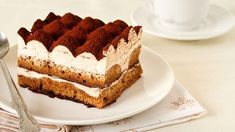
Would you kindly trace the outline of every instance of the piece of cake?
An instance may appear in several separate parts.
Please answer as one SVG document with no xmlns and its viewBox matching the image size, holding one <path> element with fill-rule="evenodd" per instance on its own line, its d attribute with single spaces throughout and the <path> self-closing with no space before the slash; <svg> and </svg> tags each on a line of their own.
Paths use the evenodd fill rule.
<svg viewBox="0 0 235 132">
<path fill-rule="evenodd" d="M 102 108 L 114 102 L 122 93 L 125 89 L 129 87 L 137 80 L 141 77 L 142 69 L 138 59 L 140 54 L 141 46 L 140 41 L 142 33 L 141 26 L 128 26 L 125 22 L 118 20 L 106 24 L 100 20 L 89 17 L 83 19 L 71 13 L 67 13 L 61 17 L 50 12 L 44 20 L 37 19 L 33 25 L 31 31 L 29 31 L 25 28 L 20 28 L 18 32 L 19 36 L 18 45 L 18 82 L 20 86 L 25 87 L 34 92 L 45 94 L 51 97 L 56 97 L 64 99 L 68 99 L 73 101 L 80 102 L 89 106 L 94 106 L 98 108 Z"/>
</svg>

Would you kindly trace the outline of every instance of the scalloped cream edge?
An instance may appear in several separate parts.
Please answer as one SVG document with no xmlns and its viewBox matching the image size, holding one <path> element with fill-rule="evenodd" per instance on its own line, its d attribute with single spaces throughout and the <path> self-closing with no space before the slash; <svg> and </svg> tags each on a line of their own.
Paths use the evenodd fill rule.
<svg viewBox="0 0 235 132">
<path fill-rule="evenodd" d="M 123 71 L 127 69 L 131 54 L 135 49 L 141 46 L 140 37 L 141 39 L 142 34 L 142 30 L 141 28 L 138 34 L 137 34 L 133 28 L 131 28 L 128 35 L 128 42 L 127 42 L 122 38 L 119 42 L 116 49 L 111 45 L 106 52 L 103 52 L 103 53 L 105 57 L 100 60 L 97 60 L 95 56 L 91 53 L 85 52 L 75 57 L 73 55 L 67 47 L 60 45 L 54 48 L 52 52 L 49 52 L 41 42 L 34 40 L 31 41 L 27 43 L 27 46 L 21 36 L 18 36 L 18 57 L 31 57 L 37 60 L 48 61 L 48 60 L 53 63 L 64 67 L 74 69 L 79 72 L 80 71 L 84 71 L 99 75 L 104 76 L 109 69 L 114 65 L 117 64 L 121 66 L 121 70 Z"/>
</svg>

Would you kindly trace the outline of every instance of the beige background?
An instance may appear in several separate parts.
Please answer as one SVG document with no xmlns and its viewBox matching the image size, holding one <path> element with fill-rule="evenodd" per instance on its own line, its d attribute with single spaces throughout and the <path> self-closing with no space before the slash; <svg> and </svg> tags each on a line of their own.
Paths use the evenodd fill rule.
<svg viewBox="0 0 235 132">
<path fill-rule="evenodd" d="M 199 41 L 183 42 L 164 39 L 153 36 L 148 34 L 144 34 L 143 39 L 143 44 L 155 50 L 168 60 L 174 71 L 176 77 L 207 110 L 208 112 L 206 115 L 199 119 L 195 120 L 189 122 L 157 129 L 152 131 L 159 132 L 186 131 L 196 132 L 199 131 L 209 132 L 208 131 L 218 132 L 229 131 L 235 131 L 235 61 L 235 28 L 224 35 L 214 39 Z M 130 23 L 130 13 L 137 7 L 146 3 L 148 0 L 43 0 L 0 0 L 0 31 L 4 31 L 9 37 L 10 44 L 13 45 L 17 43 L 16 32 L 20 26 L 30 26 L 36 18 L 44 18 L 48 12 L 52 11 L 61 15 L 69 11 L 84 17 L 88 15 L 99 18 L 107 22 L 119 18 L 124 20 Z M 235 0 L 214 0 L 212 2 L 230 10 L 235 15 Z"/>
</svg>

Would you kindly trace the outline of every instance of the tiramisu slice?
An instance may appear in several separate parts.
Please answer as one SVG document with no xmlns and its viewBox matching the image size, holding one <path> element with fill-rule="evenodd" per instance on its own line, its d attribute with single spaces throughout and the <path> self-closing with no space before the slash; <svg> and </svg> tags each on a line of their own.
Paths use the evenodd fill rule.
<svg viewBox="0 0 235 132">
<path fill-rule="evenodd" d="M 137 79 L 141 77 L 142 71 L 141 66 L 138 59 L 141 47 L 140 41 L 142 30 L 140 26 L 133 27 L 120 20 L 118 20 L 106 24 L 100 20 L 89 17 L 83 19 L 70 13 L 67 13 L 62 17 L 53 13 L 49 13 L 45 20 L 37 19 L 33 25 L 31 31 L 21 27 L 18 32 L 19 36 L 18 47 L 18 81 L 20 86 L 26 87 L 32 91 L 45 94 L 51 97 L 57 97 L 83 103 L 87 105 L 94 106 L 98 108 L 102 108 L 116 100 L 126 88 L 130 87 Z"/>
</svg>

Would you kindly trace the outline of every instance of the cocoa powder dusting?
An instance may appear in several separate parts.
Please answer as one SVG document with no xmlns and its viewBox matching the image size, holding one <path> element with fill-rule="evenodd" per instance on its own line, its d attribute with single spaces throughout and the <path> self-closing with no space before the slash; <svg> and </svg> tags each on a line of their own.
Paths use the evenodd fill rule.
<svg viewBox="0 0 235 132">
<path fill-rule="evenodd" d="M 81 46 L 76 48 L 76 49 L 74 53 L 75 57 L 76 56 L 84 52 L 87 52 L 92 54 L 98 59 L 96 60 L 100 60 L 102 57 L 100 54 L 101 51 L 102 53 L 102 48 L 103 48 L 102 44 L 98 41 L 95 41 L 89 40 L 85 42 L 86 43 Z"/>
<path fill-rule="evenodd" d="M 66 35 L 73 37 L 77 40 L 79 41 L 79 43 L 83 44 L 86 40 L 87 39 L 87 35 L 88 35 L 87 31 L 83 29 L 78 26 L 73 27 L 75 28 L 71 28 L 73 29 L 67 32 L 66 31 Z"/>
<path fill-rule="evenodd" d="M 40 19 L 37 19 L 34 23 L 31 29 L 31 31 L 32 33 L 39 29 L 42 29 L 45 24 L 46 26 L 46 23 Z"/>
<path fill-rule="evenodd" d="M 58 15 L 56 15 L 52 12 L 51 11 L 45 19 L 44 22 L 48 24 L 49 23 L 55 20 L 56 19 L 62 18 Z"/>
<path fill-rule="evenodd" d="M 142 27 L 143 26 L 135 26 L 134 29 L 137 34 L 138 34 L 140 30 Z"/>
<path fill-rule="evenodd" d="M 61 37 L 56 41 L 55 40 L 51 46 L 50 45 L 49 51 L 51 52 L 56 46 L 60 45 L 64 45 L 66 47 L 73 53 L 75 49 L 79 46 L 80 46 L 80 43 L 74 38 L 70 36 L 64 35 Z"/>
<path fill-rule="evenodd" d="M 106 24 L 104 27 L 103 25 L 103 29 L 114 37 L 117 36 L 121 31 L 122 33 L 122 28 L 118 26 L 113 23 L 110 23 Z"/>
<path fill-rule="evenodd" d="M 101 46 L 106 46 L 113 38 L 111 35 L 102 28 L 98 28 L 98 29 L 94 31 L 89 34 L 88 39 L 89 40 L 94 43 L 96 42 L 94 41 L 98 41 L 103 45 Z"/>
<path fill-rule="evenodd" d="M 129 26 L 123 21 L 121 20 L 115 20 L 113 23 L 118 26 L 122 28 L 123 30 L 127 27 Z"/>
<path fill-rule="evenodd" d="M 27 40 L 26 41 L 27 37 L 31 34 L 30 33 L 26 28 L 22 27 L 18 30 L 18 32 L 17 33 L 22 37 L 26 44 Z"/>
<path fill-rule="evenodd" d="M 132 27 L 133 26 L 128 26 L 130 27 L 126 27 L 120 35 L 120 36 L 126 40 L 127 42 L 128 40 L 128 36 L 129 32 Z"/>
<path fill-rule="evenodd" d="M 50 34 L 47 33 L 42 30 L 39 30 L 35 31 L 31 36 L 30 34 L 27 38 L 27 42 L 31 41 L 32 40 L 36 40 L 44 44 L 44 46 L 48 49 L 52 43 L 53 41 L 53 39 Z"/>
<path fill-rule="evenodd" d="M 69 30 L 65 27 L 67 26 L 58 20 L 60 19 L 57 19 L 55 20 L 43 27 L 43 30 L 49 34 L 51 34 L 54 40 L 55 40 L 59 37 L 63 35 L 64 33 L 68 31 Z"/>
<path fill-rule="evenodd" d="M 66 13 L 61 19 L 60 17 L 60 21 L 63 23 L 70 29 L 74 26 L 81 21 L 83 20 L 78 16 L 74 15 L 71 13 Z"/>
<path fill-rule="evenodd" d="M 132 27 L 127 25 L 123 20 L 117 20 L 113 22 L 106 24 L 102 21 L 98 19 L 95 19 L 91 17 L 87 17 L 83 19 L 78 16 L 71 13 L 67 13 L 62 16 L 56 15 L 54 13 L 50 12 L 44 21 L 37 19 L 34 23 L 30 32 L 24 28 L 20 28 L 17 33 L 23 38 L 26 44 L 32 40 L 36 40 L 44 44 L 47 49 L 51 52 L 56 46 L 61 45 L 65 46 L 72 52 L 74 56 L 76 56 L 84 52 L 88 52 L 94 55 L 98 61 L 104 57 L 103 52 L 104 51 L 108 50 L 109 46 L 113 45 L 116 49 L 121 37 L 128 41 L 129 32 Z M 136 32 L 138 34 L 142 26 L 137 26 L 133 28 Z"/>
<path fill-rule="evenodd" d="M 90 17 L 87 17 L 85 18 L 79 23 L 79 27 L 85 30 L 89 33 L 92 31 L 93 31 L 97 28 L 103 25 L 100 24 L 103 24 L 94 19 Z"/>
</svg>

